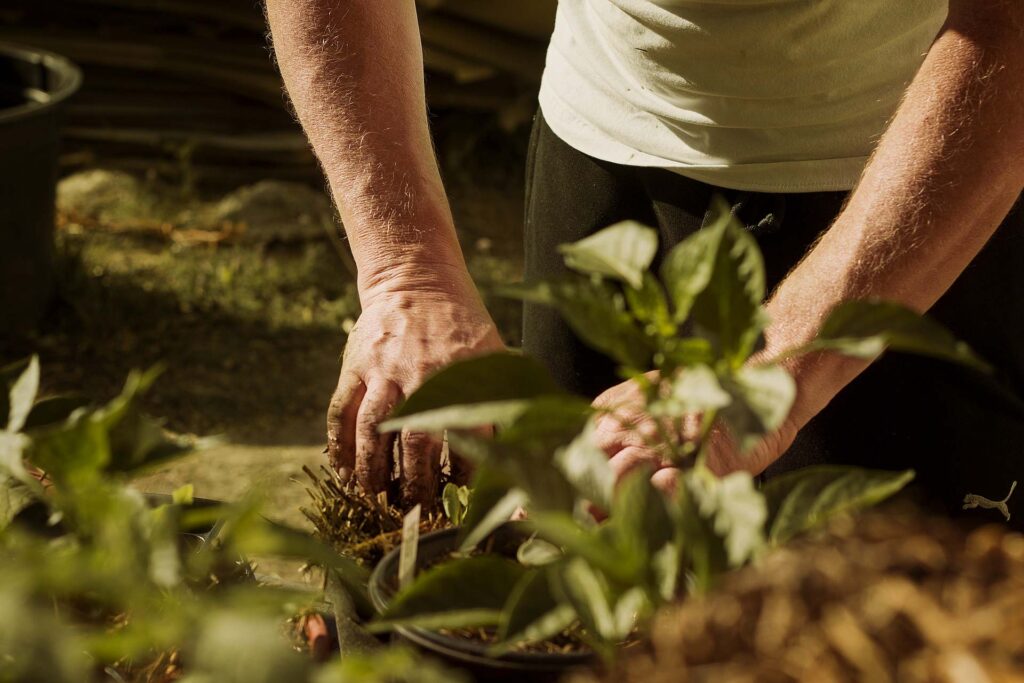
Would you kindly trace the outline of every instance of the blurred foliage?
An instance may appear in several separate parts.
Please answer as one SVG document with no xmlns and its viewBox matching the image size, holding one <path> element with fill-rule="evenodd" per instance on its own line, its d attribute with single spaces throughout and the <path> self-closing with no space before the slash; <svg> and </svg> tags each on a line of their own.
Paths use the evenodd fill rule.
<svg viewBox="0 0 1024 683">
<path fill-rule="evenodd" d="M 4 407 L 0 451 L 0 679 L 13 682 L 152 681 L 177 680 L 184 671 L 187 681 L 368 681 L 423 680 L 412 673 L 421 669 L 440 681 L 440 672 L 405 651 L 314 670 L 311 658 L 296 652 L 286 636 L 285 620 L 320 601 L 317 594 L 258 585 L 245 556 L 258 555 L 297 558 L 322 566 L 361 614 L 371 611 L 365 591 L 366 569 L 303 532 L 269 522 L 260 513 L 256 496 L 232 505 L 213 505 L 193 499 L 190 485 L 165 498 L 145 496 L 127 485 L 128 476 L 204 444 L 171 434 L 139 410 L 138 400 L 156 379 L 158 371 L 131 374 L 119 396 L 99 407 L 84 405 L 79 401 L 35 400 L 40 380 L 39 360 L 35 358 L 0 371 Z"/>
</svg>

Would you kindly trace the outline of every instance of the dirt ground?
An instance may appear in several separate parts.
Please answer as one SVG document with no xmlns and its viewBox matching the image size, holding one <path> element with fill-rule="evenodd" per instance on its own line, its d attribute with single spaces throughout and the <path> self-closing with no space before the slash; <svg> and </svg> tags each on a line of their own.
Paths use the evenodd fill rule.
<svg viewBox="0 0 1024 683">
<path fill-rule="evenodd" d="M 292 482 L 304 465 L 318 465 L 323 457 L 325 409 L 336 379 L 345 333 L 359 313 L 352 276 L 325 231 L 316 227 L 326 206 L 319 188 L 306 188 L 311 196 L 290 209 L 280 209 L 298 194 L 284 187 L 279 202 L 271 191 L 252 201 L 251 194 L 206 196 L 141 178 L 99 175 L 76 194 L 63 185 L 58 236 L 59 299 L 35 335 L 0 342 L 0 362 L 5 363 L 35 352 L 41 357 L 45 393 L 75 392 L 100 401 L 114 396 L 130 369 L 162 364 L 166 370 L 146 399 L 147 409 L 177 432 L 222 436 L 222 443 L 138 480 L 145 491 L 168 491 L 191 481 L 198 496 L 231 500 L 256 487 L 265 491 L 268 514 L 291 523 L 303 522 L 297 507 L 306 500 L 302 486 Z M 463 244 L 478 284 L 516 279 L 520 272 L 523 161 L 526 132 L 511 135 L 476 125 L 471 135 L 440 137 L 438 145 Z M 518 343 L 518 304 L 487 298 L 507 342 Z"/>
</svg>

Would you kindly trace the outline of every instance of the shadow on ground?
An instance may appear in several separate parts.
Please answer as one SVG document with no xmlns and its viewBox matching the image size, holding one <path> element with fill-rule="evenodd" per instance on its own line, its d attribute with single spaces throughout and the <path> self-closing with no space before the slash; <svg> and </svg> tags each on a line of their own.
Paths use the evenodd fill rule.
<svg viewBox="0 0 1024 683">
<path fill-rule="evenodd" d="M 246 292 L 256 310 L 249 316 L 242 305 L 230 310 L 202 283 L 207 272 L 221 278 L 223 290 L 232 287 L 227 263 L 234 263 L 236 269 L 267 267 L 276 258 L 278 270 L 294 266 L 295 254 L 276 255 L 215 252 L 161 255 L 168 247 L 125 236 L 89 236 L 87 245 L 76 239 L 62 239 L 61 295 L 37 335 L 4 343 L 0 350 L 5 361 L 38 352 L 42 362 L 45 393 L 78 392 L 98 401 L 114 396 L 129 371 L 162 363 L 166 371 L 145 400 L 150 413 L 164 417 L 172 430 L 206 435 L 222 433 L 235 442 L 270 444 L 314 444 L 323 442 L 322 414 L 335 380 L 343 341 L 342 319 L 355 315 L 355 305 L 341 286 L 334 292 L 310 291 Z M 185 275 L 152 263 L 166 258 L 206 263 Z M 304 322 L 274 321 L 270 309 L 286 305 L 303 309 L 288 316 Z M 335 278 L 343 282 L 346 276 L 339 265 Z M 187 283 L 170 281 L 177 275 L 190 279 Z M 310 299 L 308 308 L 296 303 L 304 297 Z"/>
</svg>

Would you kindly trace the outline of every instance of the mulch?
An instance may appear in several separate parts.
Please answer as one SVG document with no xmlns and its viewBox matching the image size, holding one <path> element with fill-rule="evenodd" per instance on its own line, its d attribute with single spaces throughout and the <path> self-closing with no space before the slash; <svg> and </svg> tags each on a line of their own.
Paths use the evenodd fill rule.
<svg viewBox="0 0 1024 683">
<path fill-rule="evenodd" d="M 759 565 L 732 574 L 711 596 L 690 600 L 661 614 L 654 624 L 649 644 L 602 677 L 580 676 L 573 683 L 604 681 L 628 683 L 742 682 L 877 683 L 1024 681 L 1024 537 L 997 524 L 971 529 L 947 520 L 904 512 L 876 512 L 835 523 L 827 533 L 770 553 Z"/>
</svg>

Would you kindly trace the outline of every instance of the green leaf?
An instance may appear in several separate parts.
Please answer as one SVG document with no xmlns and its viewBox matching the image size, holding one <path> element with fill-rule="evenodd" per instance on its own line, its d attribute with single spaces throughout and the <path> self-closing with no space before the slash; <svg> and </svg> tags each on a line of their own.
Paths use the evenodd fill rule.
<svg viewBox="0 0 1024 683">
<path fill-rule="evenodd" d="M 776 365 L 748 366 L 738 368 L 725 382 L 725 387 L 732 396 L 731 404 L 723 407 L 719 415 L 727 425 L 741 452 L 747 452 L 755 446 L 763 436 L 777 429 L 782 425 L 789 413 L 796 396 L 797 387 L 792 377 L 783 367 Z"/>
<path fill-rule="evenodd" d="M 904 488 L 914 477 L 914 471 L 881 471 L 842 466 L 816 466 L 795 471 L 770 480 L 763 489 L 769 512 L 768 536 L 771 543 L 780 544 L 803 532 L 822 524 L 834 516 L 877 504 Z"/>
<path fill-rule="evenodd" d="M 39 485 L 27 471 L 24 464 L 24 454 L 30 444 L 29 438 L 19 433 L 4 432 L 0 432 L 0 472 L 4 472 L 23 484 L 32 487 Z"/>
<path fill-rule="evenodd" d="M 10 410 L 10 392 L 17 380 L 24 374 L 30 363 L 31 358 L 25 358 L 1 367 L 0 368 L 0 419 L 6 420 L 4 424 L 6 430 L 6 421 L 8 421 Z"/>
<path fill-rule="evenodd" d="M 613 534 L 618 551 L 616 555 L 621 571 L 631 573 L 631 583 L 646 582 L 650 577 L 651 566 L 656 553 L 675 537 L 675 529 L 666 498 L 654 488 L 650 481 L 650 473 L 642 467 L 627 476 L 618 486 L 611 511 L 611 517 L 608 525 Z"/>
<path fill-rule="evenodd" d="M 463 523 L 469 503 L 469 488 L 464 486 L 459 486 L 453 483 L 449 482 L 445 486 L 442 492 L 442 505 L 445 515 L 454 526 L 459 526 Z"/>
<path fill-rule="evenodd" d="M 685 562 L 681 563 L 680 570 L 688 568 L 687 585 L 694 593 L 705 594 L 713 588 L 719 576 L 728 570 L 729 565 L 724 542 L 714 530 L 713 518 L 706 518 L 700 513 L 699 502 L 703 497 L 704 482 L 696 481 L 710 475 L 700 465 L 678 474 L 674 498 L 675 510 L 674 520 L 677 526 L 677 537 L 674 542 Z M 659 569 L 659 578 L 667 585 L 668 580 L 666 568 Z M 668 558 L 658 556 L 655 561 L 667 562 Z"/>
<path fill-rule="evenodd" d="M 511 594 L 503 610 L 503 617 L 498 636 L 501 644 L 493 650 L 492 655 L 498 655 L 509 650 L 513 645 L 540 642 L 558 635 L 571 626 L 576 619 L 576 614 L 571 605 L 559 601 L 552 589 L 552 582 L 556 579 L 552 569 L 539 569 L 531 571 L 524 575 Z"/>
<path fill-rule="evenodd" d="M 496 626 L 500 625 L 502 614 L 501 610 L 493 609 L 467 608 L 417 614 L 412 614 L 408 616 L 377 620 L 368 624 L 367 629 L 370 633 L 384 633 L 390 631 L 399 626 L 420 628 L 430 630 L 473 628 Z"/>
<path fill-rule="evenodd" d="M 653 606 L 646 592 L 641 587 L 635 587 L 626 591 L 617 601 L 614 607 L 615 637 L 617 641 L 625 640 L 636 628 L 640 621 L 648 617 L 653 611 Z"/>
<path fill-rule="evenodd" d="M 578 278 L 570 281 L 504 287 L 498 291 L 502 295 L 556 307 L 572 330 L 589 346 L 609 356 L 622 365 L 639 370 L 648 370 L 653 353 L 648 338 L 625 309 L 625 302 L 622 294 L 605 282 Z"/>
<path fill-rule="evenodd" d="M 676 332 L 676 326 L 669 309 L 665 291 L 656 277 L 649 272 L 644 272 L 641 289 L 625 288 L 625 297 L 630 310 L 637 319 L 646 324 L 648 333 L 668 337 L 674 336 Z"/>
<path fill-rule="evenodd" d="M 23 483 L 10 475 L 0 472 L 0 532 L 7 528 L 17 515 L 30 504 L 37 499 L 33 491 Z"/>
<path fill-rule="evenodd" d="M 601 527 L 586 530 L 567 512 L 532 512 L 525 523 L 537 536 L 563 549 L 566 555 L 582 558 L 608 576 L 621 583 L 629 583 L 634 579 L 633 568 L 624 566 L 619 555 L 617 547 L 613 545 L 600 533 Z"/>
<path fill-rule="evenodd" d="M 596 427 L 592 420 L 582 433 L 568 445 L 555 453 L 554 464 L 574 488 L 578 495 L 590 501 L 605 511 L 610 508 L 615 481 L 615 476 L 609 465 L 607 456 L 597 445 L 594 434 Z"/>
<path fill-rule="evenodd" d="M 788 355 L 813 351 L 831 350 L 859 358 L 874 359 L 886 349 L 919 354 L 968 365 L 985 372 L 991 372 L 991 366 L 975 354 L 966 343 L 958 340 L 944 327 L 933 319 L 897 303 L 870 300 L 845 302 L 832 311 L 815 340 L 808 345 Z"/>
<path fill-rule="evenodd" d="M 651 569 L 655 583 L 656 593 L 663 601 L 669 601 L 675 598 L 677 593 L 681 571 L 682 558 L 681 545 L 678 541 L 666 544 L 652 555 Z"/>
<path fill-rule="evenodd" d="M 194 498 L 194 485 L 190 483 L 182 486 L 172 492 L 172 500 L 174 504 L 181 505 L 192 505 Z"/>
<path fill-rule="evenodd" d="M 528 506 L 531 511 L 544 511 L 567 512 L 573 510 L 576 499 L 572 487 L 561 472 L 552 468 L 550 458 L 527 457 L 529 458 L 518 458 L 509 462 L 507 466 L 528 497 Z"/>
<path fill-rule="evenodd" d="M 123 414 L 109 429 L 109 438 L 111 455 L 108 470 L 118 472 L 136 472 L 157 467 L 188 453 L 196 449 L 197 444 L 185 437 L 169 434 L 160 422 L 144 414 L 136 401 L 132 401 Z"/>
<path fill-rule="evenodd" d="M 528 498 L 525 492 L 516 486 L 516 482 L 506 469 L 501 468 L 499 464 L 485 461 L 479 464 L 474 474 L 472 485 L 472 503 L 466 513 L 459 531 L 459 549 L 464 552 L 473 548 L 500 526 L 508 521 L 514 512 L 527 503 Z M 453 445 L 459 441 L 456 437 Z"/>
<path fill-rule="evenodd" d="M 559 247 L 567 266 L 585 274 L 595 274 L 620 280 L 637 289 L 641 288 L 643 277 L 657 251 L 658 242 L 657 231 L 633 221 L 625 221 L 611 226 L 577 242 Z"/>
<path fill-rule="evenodd" d="M 661 268 L 661 275 L 674 305 L 674 318 L 676 323 L 682 323 L 686 321 L 698 296 L 708 287 L 715 267 L 716 257 L 726 223 L 732 217 L 722 213 L 695 233 L 674 247 L 667 256 Z"/>
<path fill-rule="evenodd" d="M 470 683 L 468 676 L 460 670 L 446 668 L 434 660 L 400 645 L 394 644 L 389 647 L 377 649 L 371 652 L 345 655 L 319 667 L 314 671 L 309 683 Z"/>
<path fill-rule="evenodd" d="M 617 640 L 617 628 L 609 597 L 609 590 L 607 584 L 588 562 L 581 558 L 572 558 L 566 562 L 562 574 L 561 589 L 571 603 L 584 626 L 595 635 L 605 640 Z"/>
<path fill-rule="evenodd" d="M 107 425 L 102 415 L 93 412 L 77 411 L 65 423 L 40 430 L 33 435 L 28 456 L 31 462 L 42 469 L 57 482 L 67 482 L 86 472 L 100 472 L 110 461 L 110 444 Z"/>
<path fill-rule="evenodd" d="M 569 443 L 583 430 L 594 411 L 589 400 L 570 395 L 542 396 L 531 400 L 528 407 L 506 426 L 498 432 L 496 439 L 499 443 L 505 444 L 529 451 L 540 450 L 550 453 L 560 446 Z"/>
<path fill-rule="evenodd" d="M 8 401 L 9 407 L 6 425 L 6 431 L 14 433 L 21 430 L 31 410 L 39 388 L 40 372 L 38 357 L 33 355 L 26 368 L 10 388 Z"/>
<path fill-rule="evenodd" d="M 686 481 L 701 517 L 711 521 L 713 530 L 723 541 L 729 565 L 735 567 L 741 566 L 754 557 L 764 544 L 764 530 L 767 513 L 765 498 L 756 488 L 752 476 L 746 472 L 735 472 L 719 479 L 704 469 L 695 469 Z"/>
<path fill-rule="evenodd" d="M 660 346 L 659 353 L 663 356 L 665 367 L 688 367 L 701 364 L 710 365 L 715 362 L 714 350 L 709 340 L 699 337 L 676 337 L 662 340 Z"/>
<path fill-rule="evenodd" d="M 143 373 L 133 372 L 129 374 L 122 392 L 105 406 L 95 410 L 79 409 L 72 412 L 64 422 L 33 428 L 30 459 L 55 479 L 66 482 L 87 472 L 97 473 L 102 470 L 122 472 L 135 472 L 144 467 L 152 467 L 193 450 L 193 444 L 186 439 L 166 434 L 159 423 L 143 414 L 139 406 L 141 395 L 149 388 L 161 371 L 158 367 Z"/>
<path fill-rule="evenodd" d="M 448 429 L 469 429 L 486 425 L 497 425 L 501 427 L 496 441 L 527 449 L 541 445 L 549 452 L 581 432 L 592 412 L 590 401 L 568 394 L 543 394 L 529 398 L 456 405 L 387 421 L 380 428 L 385 431 L 408 428 L 439 432 Z"/>
<path fill-rule="evenodd" d="M 721 356 L 735 368 L 742 366 L 757 345 L 766 321 L 761 305 L 765 295 L 765 274 L 762 256 L 755 240 L 731 214 L 729 207 L 719 196 L 713 200 L 711 214 L 717 214 L 710 226 L 702 229 L 722 233 L 715 246 L 713 270 L 707 285 L 694 299 L 691 314 L 692 319 L 699 330 L 715 342 Z"/>
<path fill-rule="evenodd" d="M 445 407 L 390 419 L 380 424 L 379 429 L 382 433 L 404 430 L 421 431 L 438 433 L 452 429 L 470 429 L 478 427 L 506 424 L 512 422 L 529 408 L 530 404 L 529 400 L 506 400 Z"/>
<path fill-rule="evenodd" d="M 495 555 L 480 555 L 453 560 L 427 569 L 405 588 L 401 589 L 378 620 L 376 629 L 398 625 L 417 625 L 430 628 L 496 625 L 500 619 L 501 609 L 527 570 L 515 562 Z"/>
<path fill-rule="evenodd" d="M 517 550 L 516 558 L 520 564 L 530 567 L 538 567 L 550 564 L 562 558 L 563 554 L 560 548 L 542 539 L 533 536 L 522 543 Z"/>
<path fill-rule="evenodd" d="M 455 362 L 430 377 L 401 405 L 393 412 L 392 417 L 397 418 L 449 407 L 488 403 L 500 403 L 524 400 L 547 394 L 557 394 L 562 392 L 545 369 L 535 361 L 522 355 L 507 353 L 496 353 Z"/>
<path fill-rule="evenodd" d="M 708 365 L 698 364 L 683 369 L 671 380 L 670 389 L 667 396 L 652 403 L 649 408 L 649 414 L 657 416 L 680 416 L 692 413 L 699 413 L 718 410 L 728 406 L 733 397 L 723 389 L 715 372 Z"/>
</svg>

